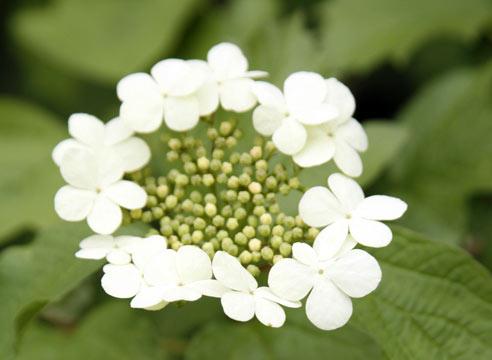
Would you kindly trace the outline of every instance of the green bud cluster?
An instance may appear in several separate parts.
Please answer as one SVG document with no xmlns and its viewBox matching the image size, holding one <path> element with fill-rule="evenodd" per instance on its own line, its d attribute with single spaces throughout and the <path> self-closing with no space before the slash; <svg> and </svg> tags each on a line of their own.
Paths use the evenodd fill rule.
<svg viewBox="0 0 492 360">
<path fill-rule="evenodd" d="M 125 222 L 140 221 L 151 225 L 153 233 L 159 233 L 167 237 L 169 246 L 173 249 L 192 244 L 201 247 L 211 258 L 219 249 L 237 257 L 253 276 L 258 276 L 263 269 L 286 257 L 290 257 L 293 243 L 297 241 L 312 242 L 318 233 L 317 229 L 306 226 L 300 217 L 290 216 L 281 211 L 277 198 L 279 194 L 287 195 L 291 190 L 302 188 L 300 181 L 281 163 L 272 165 L 270 160 L 276 150 L 272 142 L 261 139 L 255 140 L 254 146 L 245 152 L 237 151 L 242 134 L 234 121 L 223 121 L 216 127 L 210 127 L 207 131 L 207 137 L 210 143 L 205 145 L 201 140 L 191 136 L 183 135 L 163 139 L 167 146 L 166 158 L 172 167 L 165 176 L 152 177 L 147 169 L 130 174 L 132 179 L 142 185 L 148 195 L 146 207 L 125 213 Z"/>
</svg>

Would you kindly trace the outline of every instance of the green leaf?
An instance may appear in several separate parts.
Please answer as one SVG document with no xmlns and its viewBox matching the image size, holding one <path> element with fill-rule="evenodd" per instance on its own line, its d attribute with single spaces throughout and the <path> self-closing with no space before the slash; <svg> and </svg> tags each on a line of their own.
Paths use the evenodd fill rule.
<svg viewBox="0 0 492 360">
<path fill-rule="evenodd" d="M 68 332 L 40 323 L 35 323 L 27 330 L 22 342 L 17 360 L 63 360 L 67 359 L 74 360 L 98 359 L 117 360 L 144 359 L 153 360 L 166 358 L 165 353 L 159 345 L 158 336 L 155 332 L 148 315 L 153 315 L 130 309 L 125 301 L 114 300 L 97 308 L 90 313 L 74 331 Z"/>
<path fill-rule="evenodd" d="M 0 117 L 2 121 L 0 125 L 0 166 L 3 170 L 0 174 L 0 225 L 0 240 L 18 230 L 23 226 L 41 227 L 53 222 L 56 218 L 53 208 L 53 198 L 56 191 L 62 184 L 62 179 L 56 166 L 51 159 L 51 152 L 54 147 L 64 136 L 61 124 L 57 122 L 55 118 L 41 109 L 22 101 L 9 98 L 0 98 Z"/>
<path fill-rule="evenodd" d="M 79 77 L 88 77 L 97 81 L 111 84 L 130 72 L 141 71 L 162 55 L 170 52 L 179 38 L 188 19 L 198 9 L 197 5 L 201 0 L 163 0 L 159 1 L 145 0 L 136 1 L 128 0 L 108 0 L 104 1 L 94 0 L 55 0 L 42 7 L 25 8 L 15 15 L 11 24 L 11 29 L 17 41 L 25 48 L 41 59 L 45 59 L 79 75 Z"/>
<path fill-rule="evenodd" d="M 185 54 L 187 58 L 204 58 L 210 48 L 217 43 L 225 41 L 232 42 L 245 49 L 255 35 L 259 34 L 262 29 L 273 21 L 272 20 L 277 12 L 277 1 L 273 0 L 233 0 L 219 8 L 206 12 L 207 16 L 194 27 L 189 39 L 185 45 Z"/>
<path fill-rule="evenodd" d="M 356 302 L 352 324 L 367 332 L 377 341 L 388 358 L 401 360 L 412 359 L 492 359 L 492 278 L 489 272 L 462 250 L 439 242 L 429 240 L 402 228 L 393 228 L 394 239 L 391 245 L 382 249 L 369 250 L 381 264 L 383 275 L 382 283 L 374 293 Z"/>
<path fill-rule="evenodd" d="M 269 328 L 255 322 L 246 324 L 234 323 L 213 323 L 208 325 L 195 336 L 189 345 L 185 354 L 185 360 L 232 359 L 293 359 L 319 359 L 321 354 L 329 354 L 329 358 L 334 360 L 381 359 L 381 353 L 375 344 L 364 334 L 350 327 L 346 327 L 338 331 L 332 332 L 324 332 L 316 329 L 312 326 L 306 327 L 288 324 L 278 329 Z"/>
<path fill-rule="evenodd" d="M 99 268 L 101 264 L 95 261 L 83 261 L 75 258 L 74 254 L 78 247 L 79 240 L 88 235 L 86 227 L 76 224 L 65 224 L 52 227 L 43 232 L 35 239 L 33 244 L 11 247 L 0 254 L 0 301 L 1 305 L 0 310 L 0 334 L 0 358 L 7 359 L 13 356 L 16 344 L 26 325 L 38 311 L 48 303 L 57 299 L 78 285 L 80 281 Z"/>
<path fill-rule="evenodd" d="M 296 13 L 288 18 L 280 20 L 273 24 L 269 24 L 260 35 L 257 36 L 257 40 L 253 49 L 251 58 L 254 68 L 264 70 L 269 72 L 268 81 L 282 87 L 284 81 L 290 73 L 297 71 L 320 71 L 324 61 L 322 52 L 320 53 L 318 44 L 312 33 L 305 28 L 304 23 L 304 18 L 300 13 Z"/>
<path fill-rule="evenodd" d="M 394 163 L 400 161 L 397 157 L 407 138 L 407 133 L 405 129 L 398 124 L 380 121 L 370 121 L 363 124 L 367 133 L 369 141 L 369 146 L 367 151 L 361 154 L 364 166 L 363 174 L 356 181 L 363 186 L 368 186 L 387 168 Z M 299 177 L 307 187 L 318 186 L 326 184 L 327 178 L 330 174 L 340 171 L 332 161 L 328 163 L 312 168 L 303 169 Z"/>
<path fill-rule="evenodd" d="M 492 62 L 479 68 L 459 70 L 437 80 L 428 86 L 403 110 L 397 120 L 408 129 L 409 140 L 392 172 L 391 183 L 392 192 L 397 193 L 409 203 L 409 211 L 404 220 L 413 228 L 428 233 L 441 240 L 455 242 L 463 235 L 466 219 L 466 202 L 472 194 L 478 191 L 490 191 L 492 187 L 492 142 L 489 137 L 492 132 L 492 73 Z"/>
<path fill-rule="evenodd" d="M 464 41 L 470 41 L 476 39 L 482 29 L 491 21 L 492 3 L 487 0 L 472 0 L 468 1 L 454 0 L 415 0 L 410 3 L 406 1 L 382 0 L 367 1 L 363 0 L 337 0 L 327 3 L 321 13 L 323 24 L 322 31 L 326 57 L 329 67 L 338 71 L 365 71 L 387 59 L 399 62 L 406 60 L 418 48 L 430 40 L 440 36 L 454 37 Z"/>
</svg>

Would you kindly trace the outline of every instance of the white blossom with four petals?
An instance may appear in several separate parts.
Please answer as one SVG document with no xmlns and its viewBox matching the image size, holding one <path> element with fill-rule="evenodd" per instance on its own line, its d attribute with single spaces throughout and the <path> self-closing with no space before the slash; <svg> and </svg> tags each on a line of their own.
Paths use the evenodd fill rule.
<svg viewBox="0 0 492 360">
<path fill-rule="evenodd" d="M 100 120 L 94 116 L 83 113 L 77 113 L 70 116 L 68 122 L 69 133 L 73 138 L 63 140 L 57 145 L 53 151 L 52 156 L 55 163 L 60 167 L 64 154 L 70 149 L 84 148 L 97 152 L 104 152 L 120 161 L 124 171 L 129 172 L 135 171 L 146 165 L 150 159 L 150 148 L 144 140 L 133 136 L 133 132 L 120 118 L 114 118 L 105 124 Z"/>
<path fill-rule="evenodd" d="M 262 323 L 267 326 L 275 327 L 279 327 L 283 325 L 286 317 L 283 309 L 279 304 L 287 307 L 296 308 L 301 306 L 300 302 L 286 300 L 276 295 L 267 287 L 259 287 L 256 280 L 240 263 L 238 259 L 223 251 L 218 251 L 215 255 L 212 262 L 213 273 L 216 280 L 209 280 L 198 285 L 204 295 L 220 298 L 223 309 L 226 315 L 235 320 L 244 322 L 250 320 L 255 316 Z"/>
<path fill-rule="evenodd" d="M 303 195 L 299 204 L 299 214 L 305 223 L 314 227 L 326 227 L 341 234 L 345 238 L 350 234 L 357 242 L 363 245 L 373 247 L 384 247 L 392 241 L 392 233 L 390 227 L 379 221 L 386 220 L 394 220 L 399 218 L 406 212 L 407 204 L 398 198 L 381 195 L 375 195 L 365 198 L 362 188 L 352 179 L 340 174 L 336 173 L 329 176 L 328 181 L 329 188 L 318 186 L 308 189 Z"/>
<path fill-rule="evenodd" d="M 293 259 L 282 259 L 273 266 L 269 273 L 268 283 L 273 292 L 282 298 L 292 301 L 298 301 L 309 295 L 306 302 L 306 313 L 309 320 L 317 327 L 324 330 L 333 330 L 345 325 L 352 315 L 352 302 L 350 298 L 358 298 L 367 295 L 377 287 L 381 279 L 381 270 L 376 260 L 365 251 L 358 249 L 351 249 L 351 245 L 347 246 L 345 239 L 337 234 L 322 232 L 317 237 L 312 247 L 305 243 L 294 243 L 292 249 Z"/>
<path fill-rule="evenodd" d="M 136 183 L 122 179 L 124 172 L 123 166 L 119 158 L 110 152 L 100 152 L 82 147 L 66 149 L 60 164 L 61 175 L 68 184 L 59 189 L 55 196 L 55 210 L 62 219 L 68 221 L 80 221 L 86 219 L 89 226 L 94 232 L 105 235 L 113 233 L 122 223 L 122 211 L 120 207 L 128 209 L 140 209 L 145 205 L 147 198 L 145 191 Z"/>
</svg>

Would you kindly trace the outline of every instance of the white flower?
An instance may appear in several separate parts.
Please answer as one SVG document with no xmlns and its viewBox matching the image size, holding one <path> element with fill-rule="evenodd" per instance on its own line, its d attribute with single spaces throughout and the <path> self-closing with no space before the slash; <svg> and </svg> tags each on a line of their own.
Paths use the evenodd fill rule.
<svg viewBox="0 0 492 360">
<path fill-rule="evenodd" d="M 91 229 L 99 234 L 111 234 L 120 226 L 122 219 L 122 212 L 119 206 L 129 209 L 140 209 L 146 204 L 147 195 L 141 187 L 131 181 L 121 180 L 124 170 L 119 158 L 108 152 L 97 152 L 83 148 L 71 148 L 66 150 L 60 164 L 61 175 L 69 185 L 64 186 L 55 194 L 55 210 L 60 217 L 67 221 L 80 221 L 87 218 L 87 222 Z"/>
<path fill-rule="evenodd" d="M 105 258 L 110 263 L 116 265 L 122 265 L 129 264 L 132 260 L 132 254 L 136 254 L 139 259 L 148 253 L 152 253 L 167 248 L 167 241 L 164 237 L 157 235 L 150 236 L 144 239 L 136 236 L 122 236 L 114 237 L 110 235 L 92 235 L 80 241 L 80 250 L 76 252 L 75 256 L 79 258 L 98 260 Z"/>
<path fill-rule="evenodd" d="M 179 300 L 193 301 L 197 300 L 202 296 L 202 292 L 198 287 L 201 282 L 211 279 L 212 275 L 211 261 L 207 254 L 199 248 L 191 245 L 181 247 L 176 251 L 170 249 L 162 251 L 152 256 L 143 267 L 144 280 L 152 289 L 160 294 L 162 300 L 168 302 L 181 301 Z"/>
<path fill-rule="evenodd" d="M 345 238 L 349 233 L 360 244 L 373 247 L 382 247 L 388 245 L 392 239 L 392 233 L 390 228 L 377 220 L 394 220 L 400 218 L 407 209 L 407 204 L 398 198 L 380 195 L 365 197 L 362 189 L 354 180 L 340 174 L 332 174 L 328 179 L 329 188 L 319 186 L 311 188 L 303 194 L 299 204 L 299 213 L 304 222 L 310 226 L 319 227 L 329 226 L 324 231 L 328 229 L 335 231 Z"/>
<path fill-rule="evenodd" d="M 221 43 L 212 47 L 207 54 L 207 60 L 215 79 L 218 84 L 218 88 L 221 104 L 224 109 L 237 112 L 244 112 L 249 110 L 255 105 L 257 100 L 252 88 L 254 83 L 253 78 L 263 77 L 268 74 L 263 71 L 248 71 L 248 62 L 246 58 L 239 47 L 230 43 Z"/>
<path fill-rule="evenodd" d="M 362 174 L 363 166 L 359 153 L 367 150 L 368 142 L 367 136 L 363 128 L 357 120 L 352 118 L 342 123 L 334 121 L 316 126 L 307 127 L 307 138 L 304 148 L 293 156 L 293 160 L 301 167 L 310 167 L 320 165 L 332 159 L 333 159 L 338 168 L 348 175 L 356 178 Z"/>
<path fill-rule="evenodd" d="M 302 299 L 309 293 L 306 303 L 306 314 L 310 321 L 319 328 L 325 330 L 332 330 L 340 327 L 347 323 L 352 313 L 352 306 L 351 297 L 356 298 L 362 297 L 373 291 L 378 285 L 381 279 L 381 271 L 377 262 L 373 257 L 363 250 L 346 248 L 343 236 L 332 232 L 321 232 L 315 240 L 314 249 L 305 243 L 295 243 L 292 248 L 293 254 L 293 259 L 283 259 L 276 263 L 270 271 L 268 281 L 270 287 L 275 294 L 291 301 L 297 301 Z"/>
<path fill-rule="evenodd" d="M 157 130 L 161 125 L 163 118 L 169 128 L 176 131 L 186 131 L 196 126 L 201 116 L 209 115 L 217 109 L 218 103 L 218 95 L 216 85 L 211 79 L 210 70 L 205 62 L 196 60 L 188 61 L 177 59 L 166 59 L 153 66 L 151 70 L 152 76 L 144 73 L 131 74 L 123 78 L 117 85 L 117 94 L 122 103 L 120 110 L 120 116 L 130 128 L 137 132 L 147 133 Z"/>
<path fill-rule="evenodd" d="M 243 267 L 237 259 L 223 251 L 219 251 L 215 255 L 212 262 L 212 266 L 214 275 L 217 280 L 209 280 L 198 285 L 204 295 L 216 297 L 220 297 L 223 308 L 226 315 L 235 320 L 244 322 L 251 320 L 255 315 L 265 326 L 278 327 L 283 325 L 285 321 L 285 313 L 283 309 L 279 304 L 289 307 L 296 308 L 302 305 L 296 301 L 288 301 L 277 296 L 267 287 L 258 287 L 258 284 L 254 277 Z"/>
<path fill-rule="evenodd" d="M 144 278 L 143 271 L 149 259 L 156 254 L 166 249 L 167 245 L 166 239 L 162 236 L 154 235 L 144 239 L 136 237 L 122 236 L 115 239 L 117 244 L 121 250 L 131 255 L 133 263 L 119 264 L 111 263 L 103 267 L 104 275 L 101 280 L 101 284 L 106 293 L 114 297 L 121 298 L 133 298 L 130 305 L 134 308 L 142 308 L 148 310 L 159 310 L 168 304 L 162 298 L 159 288 L 154 287 L 147 284 Z M 77 256 L 81 257 L 79 253 L 87 248 L 80 250 Z M 111 249 L 109 254 L 115 250 Z M 87 253 L 82 253 L 82 255 L 87 255 Z"/>
<path fill-rule="evenodd" d="M 99 152 L 107 152 L 112 156 L 120 160 L 124 171 L 129 172 L 137 170 L 146 165 L 150 159 L 151 154 L 149 147 L 146 142 L 139 138 L 133 136 L 133 131 L 128 127 L 124 123 L 121 119 L 117 118 L 113 119 L 106 124 L 90 114 L 78 113 L 70 116 L 68 123 L 69 133 L 73 138 L 64 140 L 55 147 L 52 155 L 54 161 L 59 167 L 66 151 L 73 148 L 85 148 Z"/>
</svg>

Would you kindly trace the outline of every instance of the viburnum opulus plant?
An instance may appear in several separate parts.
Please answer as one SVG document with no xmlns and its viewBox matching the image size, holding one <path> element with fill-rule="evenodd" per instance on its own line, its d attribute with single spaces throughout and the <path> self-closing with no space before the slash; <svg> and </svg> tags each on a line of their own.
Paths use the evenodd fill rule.
<svg viewBox="0 0 492 360">
<path fill-rule="evenodd" d="M 111 296 L 131 299 L 131 307 L 157 311 L 171 302 L 199 300 L 202 296 L 219 297 L 226 316 L 239 321 L 248 321 L 254 317 L 267 326 L 280 327 L 285 321 L 284 307 L 299 308 L 304 297 L 307 316 L 316 327 L 327 330 L 339 328 L 349 320 L 352 312 L 351 298 L 363 297 L 373 291 L 381 281 L 381 270 L 375 258 L 355 246 L 383 247 L 391 243 L 392 231 L 380 221 L 397 219 L 406 211 L 406 204 L 398 199 L 381 195 L 365 197 L 361 188 L 351 177 L 359 176 L 363 169 L 359 153 L 367 149 L 367 137 L 361 125 L 354 119 L 355 101 L 349 89 L 335 78 L 326 79 L 314 72 L 295 72 L 286 79 L 282 91 L 273 85 L 256 79 L 267 76 L 265 72 L 248 70 L 248 63 L 239 47 L 222 42 L 208 52 L 207 61 L 171 59 L 163 60 L 152 67 L 151 74 L 139 73 L 126 76 L 117 84 L 117 96 L 122 101 L 119 116 L 105 124 L 89 114 L 74 114 L 68 119 L 71 138 L 63 141 L 54 149 L 53 156 L 67 184 L 55 195 L 55 210 L 66 221 L 86 221 L 95 234 L 81 241 L 77 258 L 107 260 L 103 268 L 102 287 Z M 334 160 L 342 173 L 327 174 L 327 184 L 306 189 L 297 176 L 301 169 L 325 163 Z M 279 195 L 286 195 L 293 190 L 303 192 L 297 217 L 284 213 L 278 202 Z M 112 235 L 122 224 L 142 221 L 150 227 L 147 237 Z M 159 132 L 163 141 L 160 150 L 152 154 L 157 165 L 150 168 L 151 151 L 147 143 L 134 134 Z M 239 151 L 243 128 L 251 126 L 260 134 L 245 151 Z M 238 126 L 233 113 L 252 111 L 251 122 Z M 202 121 L 206 126 L 206 136 L 192 135 L 190 131 Z M 229 119 L 218 121 L 215 114 L 219 108 L 231 113 Z"/>
</svg>

